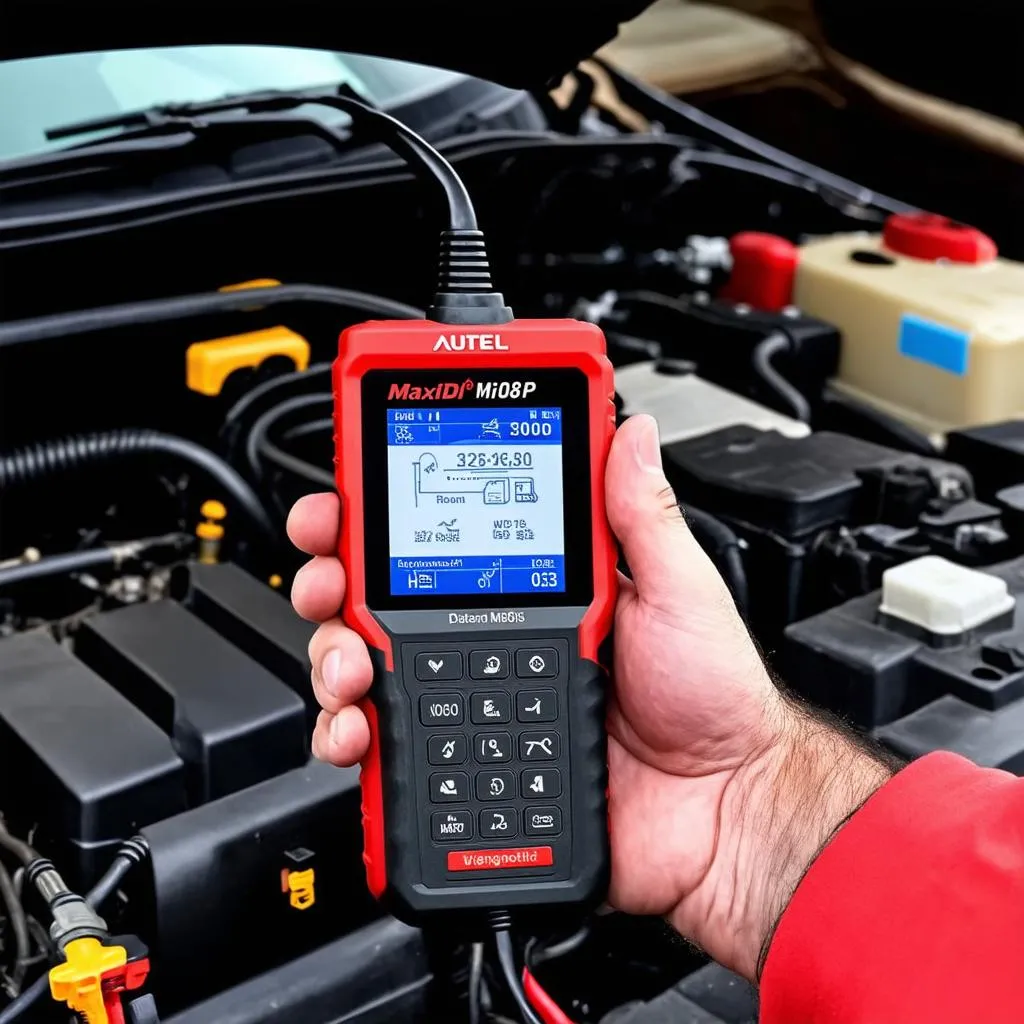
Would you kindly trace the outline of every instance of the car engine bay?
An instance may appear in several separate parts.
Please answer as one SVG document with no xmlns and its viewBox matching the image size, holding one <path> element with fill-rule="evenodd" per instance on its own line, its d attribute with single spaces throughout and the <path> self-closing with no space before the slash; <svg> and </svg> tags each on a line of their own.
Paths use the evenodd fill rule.
<svg viewBox="0 0 1024 1024">
<path fill-rule="evenodd" d="M 402 164 L 331 101 L 362 93 L 350 84 L 337 89 L 274 89 L 147 110 L 134 117 L 56 126 L 65 146 L 0 161 L 0 825 L 54 863 L 72 891 L 93 891 L 117 859 L 126 863 L 102 909 L 112 933 L 139 936 L 153 965 L 148 985 L 162 1018 L 179 1024 L 467 1020 L 467 992 L 483 971 L 488 1020 L 510 1014 L 466 935 L 412 929 L 382 914 L 365 889 L 357 773 L 312 761 L 308 737 L 316 719 L 307 648 L 314 627 L 296 617 L 286 597 L 302 558 L 285 540 L 286 512 L 300 495 L 334 488 L 331 366 L 341 329 L 367 319 L 418 319 L 431 288 L 438 210 Z M 772 148 L 596 59 L 582 63 L 554 90 L 523 91 L 457 74 L 386 110 L 434 143 L 463 176 L 489 238 L 492 273 L 521 316 L 580 318 L 604 330 L 615 369 L 618 417 L 652 413 L 660 424 L 665 469 L 691 529 L 723 574 L 760 648 L 786 685 L 909 759 L 942 748 L 1015 773 L 1024 771 L 1024 629 L 1016 618 L 1024 577 L 1024 249 L 988 224 L 973 228 L 860 186 Z M 603 911 L 536 944 L 531 961 L 550 992 L 580 1024 L 742 1023 L 756 1020 L 756 993 L 656 922 Z M 24 872 L 10 874 L 19 913 L 0 899 L 0 1014 L 40 977 L 52 949 Z M 11 1021 L 67 1020 L 47 996 Z"/>
</svg>

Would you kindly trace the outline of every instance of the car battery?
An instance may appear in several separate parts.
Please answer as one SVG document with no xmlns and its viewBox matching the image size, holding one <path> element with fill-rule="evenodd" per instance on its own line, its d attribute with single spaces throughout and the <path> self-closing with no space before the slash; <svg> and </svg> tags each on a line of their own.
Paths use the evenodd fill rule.
<svg viewBox="0 0 1024 1024">
<path fill-rule="evenodd" d="M 973 492 L 970 477 L 962 468 L 827 431 L 791 438 L 778 431 L 737 425 L 662 446 L 665 470 L 679 500 L 720 518 L 748 545 L 744 556 L 750 587 L 748 618 L 764 643 L 778 642 L 785 626 L 819 609 L 816 596 L 822 589 L 814 577 L 816 546 L 824 531 L 843 525 L 880 522 L 912 527 L 931 496 L 940 493 L 968 496 Z"/>
<path fill-rule="evenodd" d="M 1024 694 L 1024 633 L 1016 612 L 1024 592 L 1024 557 L 981 570 L 965 568 L 937 556 L 926 556 L 886 571 L 881 590 L 789 626 L 785 633 L 784 676 L 788 684 L 813 702 L 834 711 L 866 730 L 889 725 L 934 701 L 954 699 L 991 717 L 970 715 L 974 731 L 990 720 L 996 730 L 1002 711 L 1017 707 Z M 929 712 L 925 720 L 933 723 L 936 712 Z M 1018 738 L 1024 752 L 1023 729 Z"/>
</svg>

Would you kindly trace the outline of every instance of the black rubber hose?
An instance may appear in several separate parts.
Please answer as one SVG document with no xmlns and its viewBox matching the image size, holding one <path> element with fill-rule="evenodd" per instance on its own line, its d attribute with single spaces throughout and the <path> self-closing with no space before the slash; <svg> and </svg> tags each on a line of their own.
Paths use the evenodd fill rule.
<svg viewBox="0 0 1024 1024">
<path fill-rule="evenodd" d="M 307 439 L 318 434 L 333 432 L 334 428 L 334 419 L 327 417 L 295 425 L 288 428 L 282 436 L 282 442 L 291 443 Z"/>
<path fill-rule="evenodd" d="M 44 557 L 32 562 L 25 562 L 0 568 L 0 589 L 9 585 L 61 575 L 82 572 L 111 565 L 116 565 L 137 557 L 149 549 L 163 545 L 174 545 L 182 549 L 191 539 L 185 534 L 177 533 L 143 540 L 126 542 L 98 548 L 62 553 Z"/>
<path fill-rule="evenodd" d="M 823 407 L 824 418 L 829 421 L 826 428 L 856 435 L 866 440 L 914 453 L 926 457 L 938 457 L 940 453 L 936 446 L 927 435 L 880 410 L 854 399 L 847 395 L 828 388 L 825 393 Z"/>
<path fill-rule="evenodd" d="M 482 942 L 472 943 L 471 951 L 468 986 L 468 1010 L 469 1024 L 481 1024 L 481 992 L 483 981 L 484 946 Z"/>
<path fill-rule="evenodd" d="M 236 423 L 247 416 L 255 407 L 260 407 L 265 400 L 277 396 L 278 392 L 293 392 L 303 394 L 318 388 L 323 389 L 326 377 L 328 387 L 332 363 L 319 363 L 311 365 L 304 371 L 288 372 L 264 381 L 252 388 L 240 397 L 231 407 L 226 414 L 220 432 L 222 438 L 232 439 L 233 429 Z"/>
<path fill-rule="evenodd" d="M 137 836 L 123 844 L 112 863 L 100 880 L 86 896 L 85 900 L 94 910 L 99 911 L 104 903 L 117 889 L 132 866 L 140 863 L 149 856 L 149 844 L 143 836 Z M 12 1024 L 29 1011 L 49 990 L 49 973 L 45 971 L 21 995 L 0 1012 L 0 1024 Z"/>
<path fill-rule="evenodd" d="M 253 489 L 240 474 L 216 454 L 188 439 L 156 431 L 143 429 L 124 429 L 37 443 L 0 456 L 0 493 L 16 485 L 38 481 L 100 464 L 139 457 L 162 456 L 181 462 L 204 474 L 223 491 L 268 542 L 278 544 L 279 538 L 270 518 Z"/>
<path fill-rule="evenodd" d="M 45 557 L 33 562 L 26 562 L 6 567 L 0 567 L 0 588 L 29 580 L 46 578 L 50 576 L 87 571 L 91 569 L 109 565 L 117 561 L 118 555 L 113 548 L 99 548 L 65 553 Z"/>
<path fill-rule="evenodd" d="M 500 929 L 496 927 L 494 935 L 499 964 L 507 986 L 519 1010 L 521 1016 L 525 1024 L 543 1024 L 529 1002 L 523 989 L 522 983 L 517 972 L 511 935 L 506 929 Z"/>
<path fill-rule="evenodd" d="M 771 333 L 755 347 L 752 357 L 754 370 L 762 381 L 789 409 L 792 416 L 803 423 L 809 423 L 811 418 L 810 405 L 804 396 L 773 367 L 772 360 L 777 354 L 790 351 L 791 343 L 788 337 L 780 331 Z"/>
<path fill-rule="evenodd" d="M 70 312 L 0 324 L 0 347 L 68 337 L 116 328 L 190 319 L 202 316 L 233 312 L 243 312 L 289 304 L 323 305 L 357 310 L 380 317 L 398 319 L 423 319 L 423 311 L 397 301 L 363 292 L 308 284 L 284 284 L 229 292 L 216 292 L 122 304 Z"/>
<path fill-rule="evenodd" d="M 31 942 L 26 915 L 16 890 L 11 876 L 6 867 L 0 862 L 0 904 L 5 906 L 14 936 L 15 948 L 14 973 L 16 984 L 19 984 L 24 971 L 24 966 L 31 956 Z"/>
<path fill-rule="evenodd" d="M 297 395 L 281 403 L 266 412 L 256 420 L 249 434 L 246 445 L 246 458 L 254 479 L 261 480 L 263 476 L 262 460 L 265 459 L 305 479 L 319 487 L 335 488 L 334 477 L 327 471 L 311 465 L 285 452 L 270 440 L 270 431 L 282 420 L 302 410 L 330 404 L 333 397 L 329 394 Z"/>
<path fill-rule="evenodd" d="M 742 553 L 742 544 L 736 533 L 716 517 L 698 508 L 680 503 L 680 510 L 698 540 L 705 549 L 724 578 L 740 611 L 747 611 L 749 607 L 749 586 Z"/>
<path fill-rule="evenodd" d="M 40 854 L 28 843 L 16 837 L 9 832 L 2 819 L 0 819 L 0 845 L 20 861 L 23 866 L 27 866 L 40 858 Z"/>
</svg>

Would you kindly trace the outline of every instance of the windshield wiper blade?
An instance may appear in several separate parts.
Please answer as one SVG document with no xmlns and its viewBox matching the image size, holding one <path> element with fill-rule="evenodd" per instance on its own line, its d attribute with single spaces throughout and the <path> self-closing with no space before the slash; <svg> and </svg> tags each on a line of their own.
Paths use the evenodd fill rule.
<svg viewBox="0 0 1024 1024">
<path fill-rule="evenodd" d="M 234 95 L 211 101 L 167 105 L 64 125 L 46 131 L 47 138 L 65 138 L 125 126 L 124 134 L 91 140 L 63 149 L 51 150 L 0 162 L 0 188 L 8 189 L 36 183 L 40 169 L 48 176 L 74 176 L 85 170 L 92 171 L 129 159 L 158 161 L 171 149 L 185 149 L 212 138 L 221 141 L 232 133 L 265 138 L 269 133 L 300 129 L 330 143 L 338 152 L 351 141 L 347 131 L 297 109 L 302 106 L 319 104 L 336 109 L 338 101 L 347 98 L 362 100 L 347 85 L 334 90 L 264 91 Z M 171 140 L 165 147 L 158 142 L 165 137 Z"/>
<path fill-rule="evenodd" d="M 341 97 L 348 97 L 371 107 L 376 105 L 348 85 L 332 90 L 324 88 L 292 91 L 278 90 L 266 90 L 228 95 L 215 100 L 157 105 L 143 109 L 73 122 L 46 130 L 44 134 L 49 142 L 101 131 L 119 129 L 138 129 L 144 132 L 164 132 L 179 127 L 189 128 L 196 123 L 196 119 L 213 114 L 237 112 L 251 114 L 288 111 L 308 103 L 330 105 L 331 100 Z"/>
</svg>

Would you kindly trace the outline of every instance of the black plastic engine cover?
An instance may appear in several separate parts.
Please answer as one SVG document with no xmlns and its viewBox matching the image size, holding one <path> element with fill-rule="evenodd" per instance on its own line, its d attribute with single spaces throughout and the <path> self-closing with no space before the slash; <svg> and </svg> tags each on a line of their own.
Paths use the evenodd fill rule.
<svg viewBox="0 0 1024 1024">
<path fill-rule="evenodd" d="M 154 982 L 162 1012 L 181 1008 L 289 960 L 366 923 L 379 912 L 364 883 L 358 771 L 314 763 L 144 829 L 151 848 L 152 886 L 146 911 L 134 925 L 153 947 Z M 294 906 L 287 876 L 290 871 L 313 872 L 311 905 Z"/>
<path fill-rule="evenodd" d="M 168 1024 L 283 1024 L 343 1021 L 347 1024 L 425 1024 L 429 1019 L 428 987 L 432 979 L 423 934 L 391 918 L 373 923 L 293 961 L 228 990 L 171 1018 Z"/>
<path fill-rule="evenodd" d="M 190 566 L 189 606 L 198 617 L 274 675 L 288 684 L 306 703 L 311 725 L 319 712 L 310 682 L 309 642 L 316 627 L 295 614 L 286 598 L 239 567 L 231 563 L 197 564 Z"/>
<path fill-rule="evenodd" d="M 69 883 L 86 887 L 106 869 L 119 842 L 144 826 L 179 813 L 185 807 L 185 771 L 167 737 L 127 700 L 46 634 L 22 634 L 0 641 L 0 807 L 14 830 L 23 834 L 38 824 L 37 846 L 59 864 Z"/>
<path fill-rule="evenodd" d="M 192 804 L 209 801 L 258 783 L 304 764 L 309 756 L 303 702 L 286 685 L 179 604 L 169 600 L 137 604 L 87 619 L 76 636 L 75 653 L 172 737 L 174 747 L 187 766 Z"/>
</svg>

